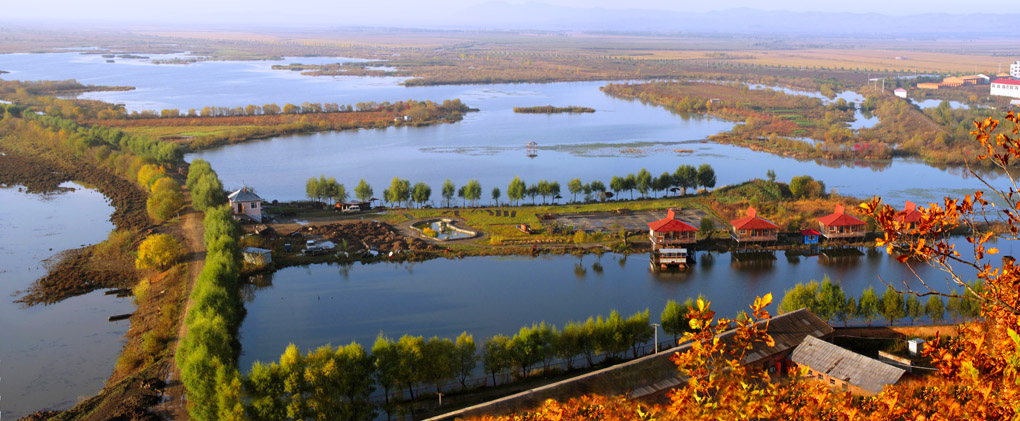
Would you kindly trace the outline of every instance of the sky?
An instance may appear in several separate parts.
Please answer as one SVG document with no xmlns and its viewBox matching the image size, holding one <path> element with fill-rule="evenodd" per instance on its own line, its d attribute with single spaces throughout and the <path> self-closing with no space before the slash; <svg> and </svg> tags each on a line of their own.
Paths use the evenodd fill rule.
<svg viewBox="0 0 1020 421">
<path fill-rule="evenodd" d="M 355 25 L 362 23 L 376 25 L 390 21 L 402 24 L 417 23 L 427 26 L 431 20 L 448 22 L 463 10 L 482 10 L 494 0 L 287 0 L 176 0 L 172 2 L 154 2 L 134 0 L 48 0 L 44 2 L 33 1 L 5 2 L 0 22 L 72 23 L 85 24 L 130 23 L 175 25 L 198 23 L 244 23 L 299 25 Z M 959 2 L 944 0 L 857 0 L 849 2 L 832 2 L 813 0 L 776 0 L 765 2 L 758 0 L 721 0 L 705 1 L 671 0 L 540 0 L 537 2 L 564 7 L 617 9 L 639 9 L 704 12 L 741 8 L 768 10 L 853 12 L 898 15 L 925 13 L 960 13 Z M 531 3 L 535 0 L 500 0 L 505 3 L 518 4 Z"/>
</svg>

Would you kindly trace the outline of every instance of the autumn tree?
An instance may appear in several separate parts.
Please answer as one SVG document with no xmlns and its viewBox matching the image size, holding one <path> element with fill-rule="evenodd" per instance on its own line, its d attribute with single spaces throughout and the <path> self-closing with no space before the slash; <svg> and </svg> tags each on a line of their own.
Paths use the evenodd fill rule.
<svg viewBox="0 0 1020 421">
<path fill-rule="evenodd" d="M 140 269 L 155 269 L 164 270 L 176 262 L 183 254 L 183 249 L 179 242 L 173 237 L 167 234 L 154 234 L 147 237 L 139 246 L 136 261 L 136 266 Z"/>
</svg>

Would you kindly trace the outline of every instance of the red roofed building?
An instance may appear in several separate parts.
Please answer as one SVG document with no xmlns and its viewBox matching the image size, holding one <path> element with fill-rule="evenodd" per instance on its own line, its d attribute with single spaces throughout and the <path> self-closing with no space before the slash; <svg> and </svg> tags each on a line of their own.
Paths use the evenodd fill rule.
<svg viewBox="0 0 1020 421">
<path fill-rule="evenodd" d="M 865 236 L 867 225 L 864 221 L 845 213 L 845 207 L 842 205 L 836 205 L 835 212 L 829 215 L 819 218 L 820 231 L 827 240 L 853 238 L 862 238 Z"/>
<path fill-rule="evenodd" d="M 992 81 L 990 85 L 990 95 L 1003 96 L 1015 98 L 1020 98 L 1020 80 L 1000 78 Z"/>
<path fill-rule="evenodd" d="M 917 210 L 917 205 L 910 201 L 907 201 L 904 210 L 896 213 L 895 218 L 896 220 L 905 224 L 905 229 L 912 229 L 915 223 L 917 223 L 921 218 L 923 216 L 921 212 Z"/>
<path fill-rule="evenodd" d="M 698 229 L 676 218 L 676 212 L 672 208 L 668 210 L 666 218 L 649 223 L 649 238 L 652 244 L 652 249 L 657 250 L 664 247 L 670 247 L 675 245 L 692 244 L 696 242 L 696 236 Z"/>
<path fill-rule="evenodd" d="M 780 227 L 768 220 L 758 217 L 756 209 L 749 207 L 747 211 L 747 216 L 731 221 L 732 229 L 732 237 L 738 242 L 756 242 L 777 241 Z"/>
</svg>

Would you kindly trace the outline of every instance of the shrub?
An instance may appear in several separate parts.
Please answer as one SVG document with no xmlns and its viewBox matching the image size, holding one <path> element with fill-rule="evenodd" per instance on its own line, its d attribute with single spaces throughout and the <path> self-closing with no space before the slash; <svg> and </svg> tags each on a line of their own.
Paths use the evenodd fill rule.
<svg viewBox="0 0 1020 421">
<path fill-rule="evenodd" d="M 139 247 L 136 262 L 136 266 L 140 269 L 158 269 L 163 270 L 167 268 L 177 261 L 183 255 L 183 250 L 179 242 L 171 236 L 166 234 L 154 234 L 146 238 Z"/>
</svg>

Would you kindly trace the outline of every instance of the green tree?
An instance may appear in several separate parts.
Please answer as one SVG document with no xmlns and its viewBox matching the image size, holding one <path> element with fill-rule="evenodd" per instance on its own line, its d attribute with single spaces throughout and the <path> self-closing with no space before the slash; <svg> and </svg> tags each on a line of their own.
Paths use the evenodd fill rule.
<svg viewBox="0 0 1020 421">
<path fill-rule="evenodd" d="M 776 178 L 776 174 L 774 170 L 770 169 L 768 170 L 767 171 L 767 181 L 771 183 L 774 183 Z"/>
<path fill-rule="evenodd" d="M 582 343 L 584 332 L 583 325 L 575 322 L 569 322 L 565 324 L 563 329 L 557 337 L 554 347 L 556 355 L 566 361 L 568 371 L 573 370 L 573 359 L 582 352 Z"/>
<path fill-rule="evenodd" d="M 421 368 L 424 362 L 423 349 L 425 341 L 421 336 L 414 337 L 409 335 L 404 335 L 396 343 L 399 358 L 396 371 L 396 378 L 398 382 L 404 384 L 407 388 L 411 399 L 414 399 L 413 386 L 423 380 Z"/>
<path fill-rule="evenodd" d="M 704 216 L 701 220 L 699 232 L 706 238 L 710 238 L 712 234 L 716 229 L 714 219 L 708 216 Z"/>
<path fill-rule="evenodd" d="M 634 190 L 638 188 L 638 182 L 637 177 L 633 174 L 628 174 L 623 180 L 623 190 L 630 192 L 631 200 L 633 200 L 633 194 Z"/>
<path fill-rule="evenodd" d="M 389 404 L 389 391 L 397 386 L 398 374 L 398 370 L 400 366 L 400 359 L 399 350 L 397 346 L 390 338 L 386 337 L 380 332 L 372 348 L 371 353 L 373 357 L 375 367 L 374 376 L 376 383 L 383 387 L 385 402 Z"/>
<path fill-rule="evenodd" d="M 502 372 L 510 367 L 510 359 L 508 353 L 510 346 L 511 338 L 503 335 L 496 335 L 486 340 L 484 347 L 484 353 L 482 359 L 485 370 L 491 374 L 494 386 L 496 383 L 496 374 Z"/>
<path fill-rule="evenodd" d="M 499 206 L 499 201 L 501 194 L 501 190 L 497 187 L 493 187 L 492 191 L 491 192 L 491 196 L 495 206 Z"/>
<path fill-rule="evenodd" d="M 857 314 L 857 318 L 865 321 L 870 327 L 872 322 L 880 313 L 879 306 L 880 308 L 879 298 L 875 292 L 873 287 L 870 286 L 864 290 L 858 302 Z"/>
<path fill-rule="evenodd" d="M 465 186 L 465 190 L 464 197 L 472 202 L 472 206 L 475 206 L 477 201 L 481 199 L 482 195 L 482 188 L 479 182 L 474 179 L 470 179 Z"/>
<path fill-rule="evenodd" d="M 450 207 L 453 199 L 456 193 L 456 187 L 450 179 L 446 179 L 442 185 L 441 194 L 445 202 L 445 207 Z"/>
<path fill-rule="evenodd" d="M 698 169 L 690 165 L 680 165 L 675 172 L 673 176 L 674 185 L 682 189 L 682 195 L 686 195 L 687 188 L 696 188 L 698 185 Z"/>
<path fill-rule="evenodd" d="M 674 342 L 678 341 L 680 335 L 691 330 L 687 316 L 690 310 L 694 305 L 694 300 L 689 298 L 682 304 L 673 300 L 669 300 L 660 316 L 662 327 L 665 333 L 673 335 Z"/>
<path fill-rule="evenodd" d="M 614 193 L 614 196 L 618 196 L 620 191 L 625 190 L 626 186 L 625 178 L 617 176 L 612 176 L 609 186 L 610 190 Z"/>
<path fill-rule="evenodd" d="M 934 323 L 939 323 L 944 320 L 945 310 L 945 305 L 941 297 L 935 295 L 931 295 L 925 304 L 924 311 L 925 315 Z"/>
<path fill-rule="evenodd" d="M 328 191 L 327 189 L 328 197 L 335 203 L 341 203 L 346 202 L 349 197 L 349 195 L 344 185 L 339 183 L 331 176 L 327 181 Z"/>
<path fill-rule="evenodd" d="M 574 178 L 568 182 L 568 190 L 573 196 L 572 201 L 576 202 L 576 198 L 577 194 L 583 191 L 584 185 L 579 178 Z"/>
<path fill-rule="evenodd" d="M 461 383 L 462 388 L 466 388 L 466 379 L 475 368 L 478 362 L 477 347 L 472 335 L 470 335 L 466 332 L 462 332 L 456 339 L 456 349 L 455 370 Z"/>
<path fill-rule="evenodd" d="M 906 316 L 903 297 L 901 293 L 887 286 L 887 287 L 881 298 L 880 309 L 882 316 L 888 320 L 889 325 L 892 325 L 894 321 L 902 318 Z"/>
<path fill-rule="evenodd" d="M 363 179 L 361 179 L 358 184 L 355 188 L 355 195 L 359 201 L 363 202 L 367 202 L 373 197 L 374 191 L 370 185 Z"/>
<path fill-rule="evenodd" d="M 845 306 L 846 297 L 840 284 L 832 282 L 826 274 L 818 290 L 817 303 L 818 301 L 818 315 L 828 321 L 836 320 L 838 314 Z"/>
<path fill-rule="evenodd" d="M 638 312 L 628 317 L 625 321 L 626 340 L 631 345 L 633 358 L 638 358 L 638 346 L 652 340 L 654 334 L 654 329 L 650 323 L 650 314 L 648 308 L 642 312 Z"/>
<path fill-rule="evenodd" d="M 916 295 L 911 294 L 907 296 L 905 303 L 905 313 L 906 317 L 910 320 L 911 325 L 913 325 L 915 320 L 923 316 L 924 314 L 924 307 L 920 300 Z"/>
<path fill-rule="evenodd" d="M 798 310 L 802 308 L 807 308 L 816 313 L 820 313 L 820 307 L 818 301 L 819 282 L 812 280 L 806 284 L 802 283 L 798 283 L 793 288 L 786 291 L 780 305 L 779 310 L 782 314 Z"/>
<path fill-rule="evenodd" d="M 411 195 L 414 202 L 418 204 L 419 207 L 422 207 L 425 203 L 429 201 L 432 193 L 431 188 L 426 184 L 422 182 L 419 182 L 414 184 Z"/>
<path fill-rule="evenodd" d="M 136 267 L 140 269 L 155 269 L 164 270 L 176 262 L 183 254 L 183 249 L 179 242 L 173 237 L 167 234 L 154 234 L 147 237 L 139 246 L 136 261 Z"/>
<path fill-rule="evenodd" d="M 507 196 L 510 201 L 515 202 L 519 205 L 520 200 L 524 198 L 527 191 L 527 187 L 524 181 L 523 181 L 516 175 L 508 185 Z"/>
<path fill-rule="evenodd" d="M 604 183 L 598 180 L 595 180 L 588 184 L 590 191 L 596 194 L 600 200 L 604 201 L 605 199 L 606 185 L 605 187 Z"/>
<path fill-rule="evenodd" d="M 854 297 L 851 296 L 846 298 L 844 305 L 839 311 L 836 315 L 836 319 L 842 321 L 845 327 L 847 326 L 848 322 L 851 318 L 855 317 L 858 311 L 857 303 Z"/>
<path fill-rule="evenodd" d="M 645 197 L 652 187 L 652 177 L 650 173 L 643 167 L 637 174 L 635 178 L 636 184 L 636 188 L 641 195 L 641 197 Z"/>
<path fill-rule="evenodd" d="M 320 201 L 321 197 L 320 195 L 321 191 L 319 180 L 318 178 L 313 177 L 306 180 L 306 196 L 310 199 L 316 201 Z"/>
<path fill-rule="evenodd" d="M 716 176 L 714 170 L 710 165 L 706 163 L 699 166 L 697 171 L 697 175 L 698 185 L 703 186 L 709 189 L 714 188 L 716 184 Z"/>
<path fill-rule="evenodd" d="M 811 176 L 805 175 L 793 177 L 789 185 L 791 193 L 795 198 L 812 198 L 823 197 L 825 193 L 825 184 L 818 180 L 814 180 Z"/>
<path fill-rule="evenodd" d="M 421 376 L 421 381 L 432 385 L 436 388 L 437 392 L 442 393 L 442 386 L 449 380 L 456 376 L 457 358 L 457 348 L 453 341 L 447 338 L 432 337 L 421 346 L 422 358 L 421 365 L 417 368 Z"/>
<path fill-rule="evenodd" d="M 389 188 L 390 194 L 390 201 L 398 205 L 411 201 L 411 185 L 409 181 L 400 179 L 398 177 L 394 177 Z"/>
</svg>

